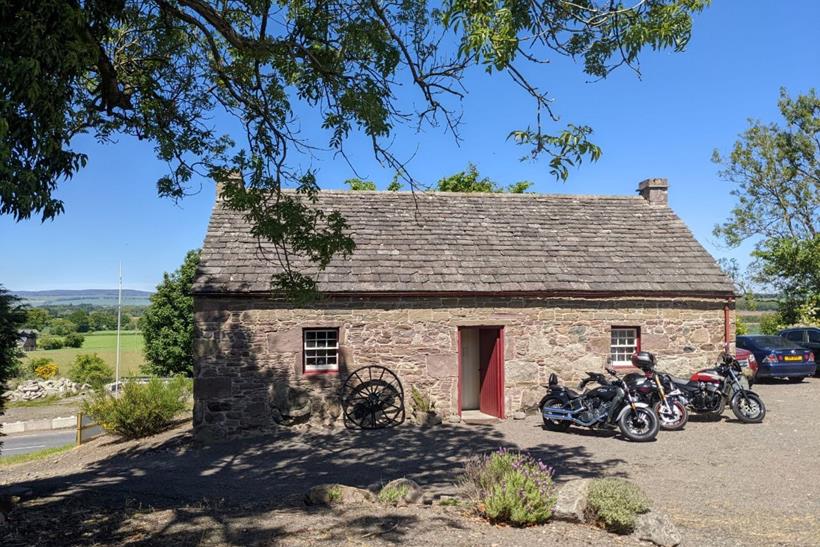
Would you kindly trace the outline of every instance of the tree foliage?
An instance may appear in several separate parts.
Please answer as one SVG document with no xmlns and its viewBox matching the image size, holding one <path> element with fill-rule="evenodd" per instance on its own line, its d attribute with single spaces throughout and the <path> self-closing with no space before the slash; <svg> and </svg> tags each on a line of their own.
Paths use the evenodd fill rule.
<svg viewBox="0 0 820 547">
<path fill-rule="evenodd" d="M 4 287 L 0 286 L 0 394 L 5 390 L 5 383 L 14 371 L 18 369 L 20 362 L 21 352 L 18 346 L 19 337 L 18 332 L 27 320 L 26 307 L 20 304 L 20 299 L 9 293 Z M 4 399 L 0 396 L 0 415 L 4 407 Z"/>
<path fill-rule="evenodd" d="M 153 143 L 157 158 L 169 164 L 169 172 L 157 181 L 158 193 L 178 200 L 190 192 L 199 174 L 222 182 L 225 205 L 244 213 L 257 237 L 274 243 L 283 272 L 272 279 L 275 288 L 311 289 L 316 283 L 290 268 L 292 254 L 302 255 L 323 268 L 334 255 L 347 255 L 354 249 L 343 218 L 335 212 L 322 213 L 310 207 L 318 189 L 314 172 L 302 160 L 322 147 L 341 155 L 352 132 L 366 137 L 378 161 L 414 184 L 405 162 L 390 149 L 398 127 L 443 127 L 458 140 L 461 101 L 466 92 L 465 72 L 479 66 L 488 74 L 502 72 L 533 99 L 533 124 L 510 132 L 511 139 L 530 148 L 529 157 L 548 156 L 551 173 L 566 180 L 569 166 L 596 159 L 601 152 L 589 139 L 591 127 L 558 124 L 551 97 L 527 77 L 528 67 L 542 72 L 549 58 L 560 54 L 580 60 L 585 74 L 601 79 L 623 64 L 637 70 L 639 54 L 646 48 L 682 50 L 690 38 L 693 13 L 703 9 L 709 0 L 646 0 L 628 4 L 598 0 L 480 2 L 453 0 L 429 4 L 422 0 L 280 0 L 36 0 L 0 0 L 0 212 L 22 220 L 36 214 L 47 220 L 63 212 L 64 204 L 55 194 L 56 186 L 79 172 L 89 159 L 75 148 L 75 136 L 86 132 L 105 144 L 125 134 Z M 308 109 L 318 113 L 320 128 L 298 114 Z M 326 144 L 303 137 L 318 129 L 325 131 Z M 241 128 L 228 136 L 225 127 L 237 124 Z M 285 185 L 295 186 L 296 193 L 280 193 Z M 231 116 L 237 123 L 216 124 Z"/>
<path fill-rule="evenodd" d="M 356 178 L 352 178 L 345 181 L 345 184 L 349 186 L 352 191 L 373 191 L 377 190 L 375 182 Z"/>
<path fill-rule="evenodd" d="M 781 321 L 787 323 L 820 321 L 820 189 L 820 99 L 813 90 L 792 100 L 785 90 L 781 90 L 779 108 L 784 124 L 752 121 L 728 156 L 722 156 L 716 151 L 713 159 L 722 165 L 721 176 L 735 185 L 731 193 L 738 199 L 730 219 L 715 228 L 715 233 L 733 247 L 750 238 L 755 240 L 756 276 L 759 281 L 770 284 L 780 291 L 783 297 L 780 309 Z"/>
<path fill-rule="evenodd" d="M 181 267 L 171 274 L 165 273 L 163 279 L 150 299 L 151 303 L 139 323 L 145 340 L 144 351 L 146 360 L 144 371 L 149 374 L 166 377 L 180 374 L 190 376 L 193 372 L 193 338 L 194 332 L 193 299 L 190 293 L 199 258 L 199 250 L 193 250 L 188 252 Z"/>
<path fill-rule="evenodd" d="M 481 178 L 477 168 L 474 164 L 469 163 L 467 169 L 439 180 L 436 186 L 437 191 L 454 192 L 499 192 L 522 193 L 526 192 L 533 183 L 526 181 L 520 181 L 505 187 L 492 180 L 487 177 Z"/>
</svg>

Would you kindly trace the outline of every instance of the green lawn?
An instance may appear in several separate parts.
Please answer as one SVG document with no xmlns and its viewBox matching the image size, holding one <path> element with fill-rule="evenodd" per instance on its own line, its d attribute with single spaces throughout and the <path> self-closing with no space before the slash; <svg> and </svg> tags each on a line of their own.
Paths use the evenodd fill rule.
<svg viewBox="0 0 820 547">
<path fill-rule="evenodd" d="M 92 333 L 84 333 L 85 338 L 82 348 L 65 348 L 57 350 L 41 350 L 26 353 L 26 357 L 31 358 L 48 357 L 58 365 L 61 375 L 65 376 L 76 354 L 96 353 L 113 368 L 116 361 L 116 331 L 102 331 Z M 143 348 L 143 338 L 140 331 L 122 331 L 120 338 L 120 372 L 121 376 L 140 375 L 139 368 L 144 363 Z"/>
</svg>

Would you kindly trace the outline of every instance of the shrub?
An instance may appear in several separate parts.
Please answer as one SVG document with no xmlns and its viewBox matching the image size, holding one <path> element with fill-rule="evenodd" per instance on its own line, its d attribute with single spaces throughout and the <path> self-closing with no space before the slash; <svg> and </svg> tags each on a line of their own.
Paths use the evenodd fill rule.
<svg viewBox="0 0 820 547">
<path fill-rule="evenodd" d="M 409 487 L 405 484 L 399 484 L 397 485 L 385 485 L 380 491 L 378 495 L 378 500 L 382 503 L 392 505 L 396 505 L 409 493 Z"/>
<path fill-rule="evenodd" d="M 428 395 L 422 393 L 419 389 L 412 385 L 411 392 L 411 404 L 415 412 L 429 412 L 433 411 L 435 405 Z"/>
<path fill-rule="evenodd" d="M 650 501 L 638 486 L 626 480 L 613 478 L 595 479 L 590 484 L 588 494 L 588 509 L 594 519 L 602 526 L 611 532 L 627 534 L 633 531 L 637 515 L 648 511 L 650 507 Z"/>
<path fill-rule="evenodd" d="M 761 316 L 760 321 L 760 330 L 762 334 L 769 335 L 775 335 L 785 327 L 780 314 L 778 313 L 769 313 Z"/>
<path fill-rule="evenodd" d="M 493 522 L 504 522 L 519 526 L 525 526 L 543 523 L 550 518 L 556 501 L 555 490 L 552 479 L 552 469 L 528 455 L 518 452 L 508 451 L 502 448 L 495 452 L 474 458 L 466 464 L 464 484 L 478 512 Z"/>
<path fill-rule="evenodd" d="M 65 347 L 77 348 L 81 348 L 84 342 L 84 336 L 76 333 L 66 335 L 64 339 L 64 343 Z"/>
<path fill-rule="evenodd" d="M 146 384 L 128 382 L 124 386 L 118 399 L 106 392 L 99 392 L 83 404 L 83 410 L 93 418 L 107 431 L 128 439 L 133 439 L 155 434 L 167 428 L 172 422 L 176 415 L 186 409 L 187 401 L 191 394 L 191 379 L 177 377 L 165 383 L 161 379 L 153 378 Z"/>
<path fill-rule="evenodd" d="M 43 380 L 48 380 L 56 376 L 58 372 L 58 367 L 54 362 L 50 362 L 36 367 L 34 371 L 37 377 Z"/>
<path fill-rule="evenodd" d="M 114 373 L 111 367 L 106 364 L 103 359 L 96 354 L 81 354 L 76 356 L 68 373 L 68 377 L 73 381 L 77 383 L 90 385 L 93 389 L 101 389 L 105 384 L 113 381 L 114 377 Z"/>
<path fill-rule="evenodd" d="M 38 340 L 39 349 L 48 350 L 60 349 L 64 347 L 65 343 L 64 339 L 60 337 L 48 335 L 42 335 Z"/>
</svg>

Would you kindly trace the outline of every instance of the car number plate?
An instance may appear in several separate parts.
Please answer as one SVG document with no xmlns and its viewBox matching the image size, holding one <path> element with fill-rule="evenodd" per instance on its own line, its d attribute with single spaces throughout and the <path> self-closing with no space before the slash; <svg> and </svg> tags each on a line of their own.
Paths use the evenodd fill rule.
<svg viewBox="0 0 820 547">
<path fill-rule="evenodd" d="M 802 356 L 795 355 L 793 356 L 789 355 L 791 356 L 786 356 L 784 357 L 784 361 L 802 361 Z"/>
</svg>

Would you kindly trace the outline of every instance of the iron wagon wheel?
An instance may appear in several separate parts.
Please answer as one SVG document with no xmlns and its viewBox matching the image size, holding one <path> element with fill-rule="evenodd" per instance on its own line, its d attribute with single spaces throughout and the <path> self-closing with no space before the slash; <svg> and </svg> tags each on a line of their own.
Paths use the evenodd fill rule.
<svg viewBox="0 0 820 547">
<path fill-rule="evenodd" d="M 404 422 L 405 417 L 403 388 L 397 376 L 387 368 L 380 366 L 369 366 L 358 369 L 351 374 L 343 385 L 341 401 L 346 426 L 364 429 L 377 429 L 396 426 Z"/>
</svg>

